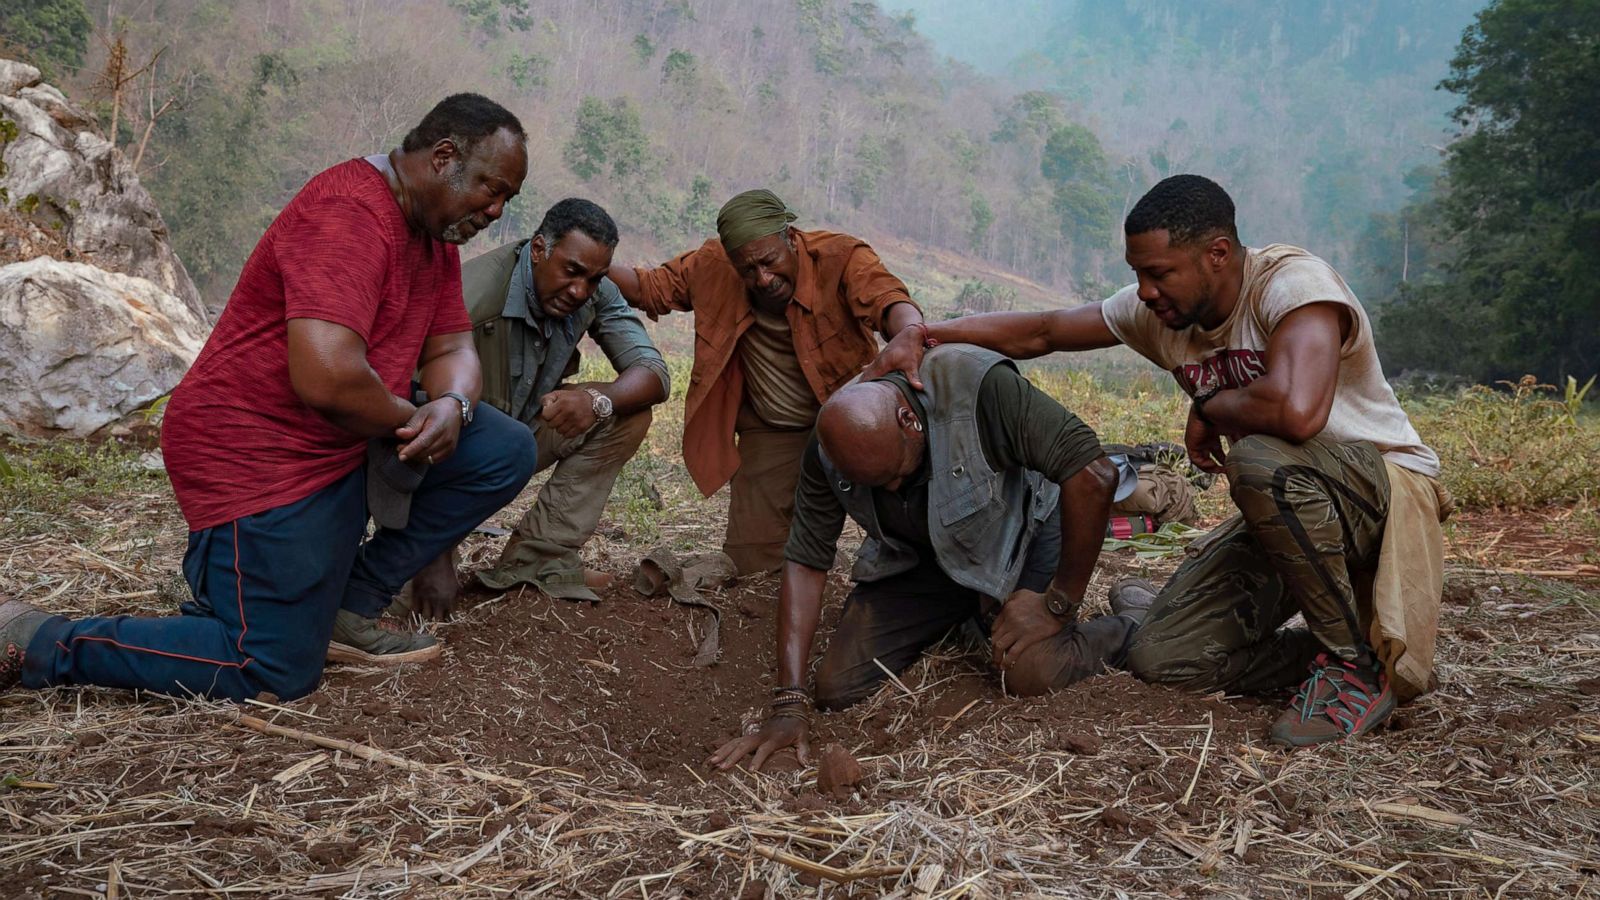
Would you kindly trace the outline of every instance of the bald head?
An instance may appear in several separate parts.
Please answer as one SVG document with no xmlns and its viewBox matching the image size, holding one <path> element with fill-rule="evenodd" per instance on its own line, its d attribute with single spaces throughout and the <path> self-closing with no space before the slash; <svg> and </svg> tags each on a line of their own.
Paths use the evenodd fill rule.
<svg viewBox="0 0 1600 900">
<path fill-rule="evenodd" d="M 915 470 L 920 462 L 922 447 L 920 432 L 907 428 L 902 419 L 911 415 L 898 389 L 888 382 L 864 382 L 848 385 L 837 392 L 823 405 L 817 421 L 817 435 L 822 448 L 839 472 L 853 482 L 873 486 L 889 485 Z"/>
</svg>

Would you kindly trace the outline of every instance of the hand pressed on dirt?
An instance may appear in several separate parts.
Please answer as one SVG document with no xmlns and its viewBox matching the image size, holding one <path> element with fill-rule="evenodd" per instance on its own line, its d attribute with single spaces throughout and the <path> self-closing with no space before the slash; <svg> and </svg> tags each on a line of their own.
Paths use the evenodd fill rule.
<svg viewBox="0 0 1600 900">
<path fill-rule="evenodd" d="M 751 766 L 752 771 L 758 771 L 772 754 L 788 747 L 795 747 L 801 765 L 808 765 L 810 755 L 808 723 L 803 719 L 788 717 L 774 717 L 768 719 L 758 732 L 728 741 L 706 760 L 706 764 L 725 771 L 737 765 L 747 756 L 754 754 Z"/>
<path fill-rule="evenodd" d="M 412 613 L 424 621 L 449 621 L 462 593 L 456 569 L 455 555 L 453 550 L 443 554 L 425 567 L 412 580 Z"/>
<path fill-rule="evenodd" d="M 1012 594 L 995 620 L 992 630 L 992 642 L 995 665 L 1003 670 L 1016 663 L 1029 647 L 1060 632 L 1064 626 L 1062 621 L 1049 611 L 1045 602 L 1045 595 L 1031 590 L 1021 589 Z"/>
</svg>

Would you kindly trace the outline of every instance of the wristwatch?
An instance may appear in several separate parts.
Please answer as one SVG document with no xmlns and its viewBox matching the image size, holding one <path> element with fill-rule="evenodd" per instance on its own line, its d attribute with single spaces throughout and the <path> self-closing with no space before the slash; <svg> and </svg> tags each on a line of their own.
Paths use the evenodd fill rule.
<svg viewBox="0 0 1600 900">
<path fill-rule="evenodd" d="M 446 397 L 454 399 L 460 404 L 462 426 L 469 425 L 473 421 L 474 415 L 471 401 L 465 396 L 456 392 L 446 392 L 441 395 L 441 399 Z"/>
<path fill-rule="evenodd" d="M 591 396 L 593 402 L 592 409 L 597 420 L 603 420 L 612 416 L 614 409 L 612 399 L 594 388 L 583 388 Z"/>
<path fill-rule="evenodd" d="M 1076 620 L 1081 601 L 1073 598 L 1065 591 L 1053 586 L 1044 594 L 1044 600 L 1047 610 L 1053 615 L 1061 619 L 1069 621 Z"/>
</svg>

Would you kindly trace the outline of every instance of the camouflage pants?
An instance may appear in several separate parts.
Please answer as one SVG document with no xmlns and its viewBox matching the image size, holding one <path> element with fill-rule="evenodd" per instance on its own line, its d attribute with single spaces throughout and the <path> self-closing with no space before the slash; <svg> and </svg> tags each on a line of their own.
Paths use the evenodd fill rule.
<svg viewBox="0 0 1600 900">
<path fill-rule="evenodd" d="M 1311 658 L 1324 650 L 1351 662 L 1371 659 L 1352 584 L 1373 577 L 1388 511 L 1390 488 L 1383 460 L 1374 445 L 1313 439 L 1298 445 L 1258 434 L 1233 443 L 1225 463 L 1231 495 L 1241 514 L 1203 538 L 1161 591 L 1129 650 L 1128 667 L 1145 681 L 1173 684 L 1201 691 L 1258 692 L 1299 683 Z M 1303 613 L 1308 628 L 1282 627 L 1297 613 Z"/>
</svg>

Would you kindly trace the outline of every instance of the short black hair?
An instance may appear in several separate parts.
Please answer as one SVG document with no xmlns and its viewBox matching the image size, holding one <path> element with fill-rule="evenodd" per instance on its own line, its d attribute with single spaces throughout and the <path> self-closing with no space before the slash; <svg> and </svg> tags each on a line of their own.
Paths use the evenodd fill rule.
<svg viewBox="0 0 1600 900">
<path fill-rule="evenodd" d="M 1199 175 L 1181 174 L 1163 179 L 1147 192 L 1135 205 L 1124 220 L 1125 234 L 1132 235 L 1166 229 L 1171 246 L 1191 246 L 1224 235 L 1239 243 L 1235 219 L 1235 205 L 1225 190 L 1214 181 Z"/>
<path fill-rule="evenodd" d="M 565 198 L 552 206 L 546 213 L 535 233 L 544 237 L 546 249 L 552 248 L 573 230 L 579 230 L 594 240 L 610 248 L 615 248 L 619 242 L 618 229 L 612 217 L 598 204 L 583 198 Z"/>
<path fill-rule="evenodd" d="M 526 132 L 517 117 L 495 101 L 475 93 L 458 93 L 447 97 L 434 106 L 404 138 L 400 149 L 411 152 L 430 148 L 447 137 L 455 142 L 463 157 L 467 156 L 478 141 L 505 129 L 521 140 L 526 140 Z"/>
</svg>

